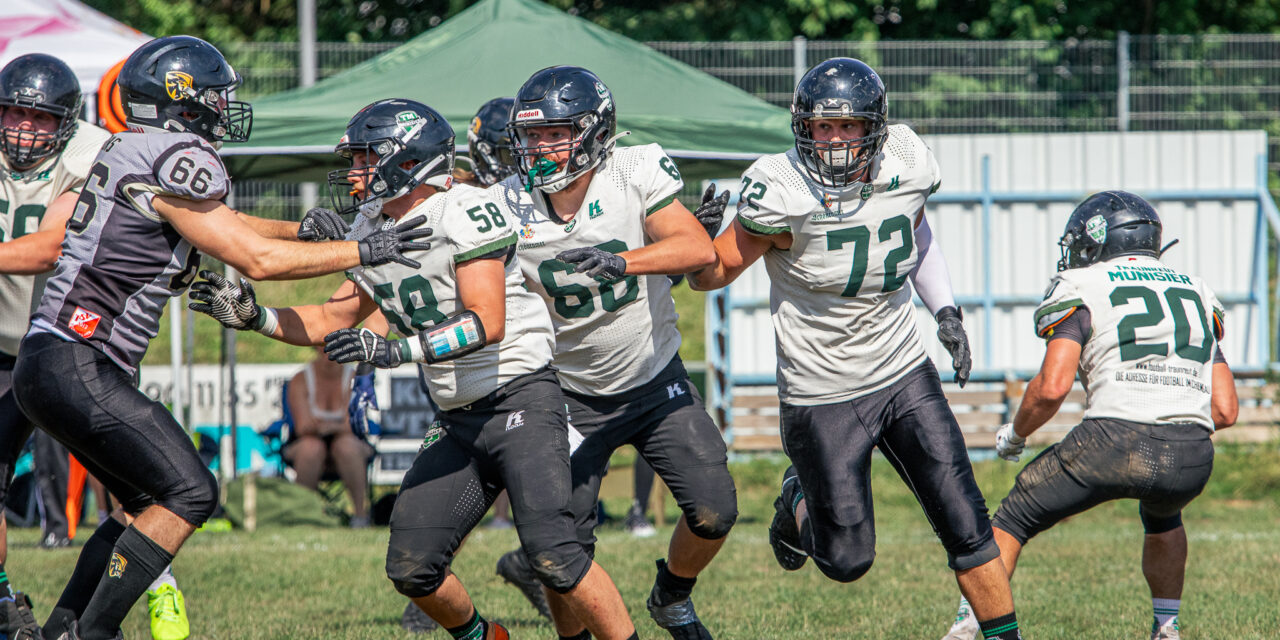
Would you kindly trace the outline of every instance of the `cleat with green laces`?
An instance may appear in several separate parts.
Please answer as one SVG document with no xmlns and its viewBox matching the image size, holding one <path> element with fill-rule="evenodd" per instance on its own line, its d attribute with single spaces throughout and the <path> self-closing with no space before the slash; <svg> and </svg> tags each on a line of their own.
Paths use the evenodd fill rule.
<svg viewBox="0 0 1280 640">
<path fill-rule="evenodd" d="M 156 591 L 149 590 L 147 594 L 151 633 L 153 640 L 185 640 L 191 635 L 182 592 L 172 585 L 165 582 Z"/>
</svg>

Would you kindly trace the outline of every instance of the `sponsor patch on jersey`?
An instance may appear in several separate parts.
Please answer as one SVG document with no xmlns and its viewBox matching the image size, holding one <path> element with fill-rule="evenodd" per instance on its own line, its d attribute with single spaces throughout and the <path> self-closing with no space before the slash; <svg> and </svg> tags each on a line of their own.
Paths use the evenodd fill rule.
<svg viewBox="0 0 1280 640">
<path fill-rule="evenodd" d="M 519 111 L 516 115 L 516 121 L 520 121 L 540 119 L 544 118 L 543 112 L 538 108 Z"/>
<path fill-rule="evenodd" d="M 174 70 L 170 70 L 165 73 L 165 87 L 167 95 L 174 100 L 179 100 L 188 97 L 192 92 L 193 78 L 190 74 L 180 71 Z"/>
<path fill-rule="evenodd" d="M 1107 235 L 1107 224 L 1104 216 L 1100 214 L 1092 217 L 1086 221 L 1086 232 L 1096 243 L 1100 245 L 1104 243 Z"/>
<path fill-rule="evenodd" d="M 83 338 L 88 339 L 94 334 L 101 319 L 101 316 L 77 306 L 68 323 L 68 327 L 78 335 Z"/>
<path fill-rule="evenodd" d="M 520 229 L 518 233 L 520 238 L 526 240 L 533 238 L 534 234 L 534 230 L 530 224 L 524 224 Z"/>
</svg>

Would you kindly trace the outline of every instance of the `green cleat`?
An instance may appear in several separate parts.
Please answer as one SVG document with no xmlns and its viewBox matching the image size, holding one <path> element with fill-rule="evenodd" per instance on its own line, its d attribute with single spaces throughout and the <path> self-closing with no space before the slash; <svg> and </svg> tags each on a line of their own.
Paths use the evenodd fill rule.
<svg viewBox="0 0 1280 640">
<path fill-rule="evenodd" d="M 183 594 L 173 585 L 165 583 L 155 590 L 147 592 L 148 606 L 151 632 L 153 640 L 186 640 L 190 635 L 189 621 L 187 616 Z"/>
</svg>

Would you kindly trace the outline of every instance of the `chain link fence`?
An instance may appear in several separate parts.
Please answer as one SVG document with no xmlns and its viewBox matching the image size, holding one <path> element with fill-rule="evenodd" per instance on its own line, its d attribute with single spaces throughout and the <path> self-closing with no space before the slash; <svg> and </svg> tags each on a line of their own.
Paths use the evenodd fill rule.
<svg viewBox="0 0 1280 640">
<path fill-rule="evenodd" d="M 814 64 L 835 55 L 864 59 L 881 74 L 889 90 L 890 119 L 910 124 L 922 133 L 1153 130 L 1262 129 L 1268 131 L 1272 173 L 1280 168 L 1280 35 L 1122 36 L 1117 40 L 1013 41 L 987 42 L 962 41 L 858 42 L 805 41 L 757 42 L 650 42 L 651 47 L 776 105 L 788 106 L 797 77 Z M 297 43 L 246 43 L 223 48 L 245 78 L 242 95 L 251 98 L 298 86 Z M 317 43 L 317 70 L 320 80 L 395 47 L 397 43 Z M 245 206 L 260 206 L 249 200 L 276 199 L 262 204 L 296 212 L 304 199 L 298 189 L 248 182 L 237 184 L 237 195 Z"/>
</svg>

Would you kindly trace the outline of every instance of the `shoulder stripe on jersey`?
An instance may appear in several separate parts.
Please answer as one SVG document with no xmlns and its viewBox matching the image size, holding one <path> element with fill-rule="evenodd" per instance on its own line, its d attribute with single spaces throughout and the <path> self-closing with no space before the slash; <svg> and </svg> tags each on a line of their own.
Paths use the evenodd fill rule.
<svg viewBox="0 0 1280 640">
<path fill-rule="evenodd" d="M 672 194 L 655 204 L 646 211 L 646 217 L 664 208 L 672 203 L 676 199 L 676 195 Z"/>
<path fill-rule="evenodd" d="M 791 232 L 790 226 L 780 227 L 775 227 L 764 225 L 748 219 L 739 214 L 737 219 L 747 231 L 759 235 L 774 235 Z"/>
<path fill-rule="evenodd" d="M 489 243 L 465 252 L 453 255 L 455 264 L 460 263 L 477 258 L 486 254 L 501 250 L 517 243 L 517 235 L 513 232 L 509 236 Z"/>
<path fill-rule="evenodd" d="M 1052 328 L 1068 317 L 1074 312 L 1074 308 L 1083 306 L 1083 300 L 1078 298 L 1063 301 L 1063 302 L 1039 309 L 1035 314 L 1034 319 L 1036 330 L 1036 334 L 1041 337 L 1047 336 Z M 1050 324 L 1042 328 L 1040 322 L 1048 316 L 1059 313 L 1063 314 L 1058 318 L 1054 318 Z"/>
<path fill-rule="evenodd" d="M 1214 309 L 1212 313 L 1214 324 L 1215 339 L 1222 341 L 1225 332 L 1224 329 L 1223 312 L 1219 309 Z"/>
<path fill-rule="evenodd" d="M 1052 337 L 1054 328 L 1072 316 L 1076 312 L 1079 307 L 1078 306 L 1074 306 L 1067 309 L 1067 310 L 1062 316 L 1043 328 L 1038 328 L 1039 336 L 1043 338 Z"/>
</svg>

